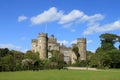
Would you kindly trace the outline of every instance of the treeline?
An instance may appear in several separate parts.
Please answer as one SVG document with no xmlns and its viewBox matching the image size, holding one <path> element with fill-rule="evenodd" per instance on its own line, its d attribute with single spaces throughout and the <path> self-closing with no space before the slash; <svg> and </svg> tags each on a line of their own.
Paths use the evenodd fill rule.
<svg viewBox="0 0 120 80">
<path fill-rule="evenodd" d="M 1 48 L 0 51 L 0 72 L 3 71 L 15 71 L 30 70 L 38 70 L 49 69 L 53 69 L 57 68 L 58 69 L 62 69 L 65 65 L 65 63 L 63 59 L 63 55 L 61 54 L 57 51 L 51 51 L 53 55 L 53 57 L 52 57 L 48 60 L 49 59 L 41 60 L 39 57 L 39 53 L 35 53 L 31 51 L 27 51 L 26 53 L 20 52 L 21 51 L 10 50 L 7 48 Z"/>
<path fill-rule="evenodd" d="M 61 69 L 66 66 L 68 66 L 64 61 L 64 55 L 58 51 L 54 50 L 50 51 L 48 51 L 52 53 L 52 57 L 48 59 L 45 59 L 43 60 L 39 58 L 39 53 L 37 52 L 35 53 L 31 51 L 30 50 L 25 53 L 18 51 L 14 50 L 10 50 L 7 48 L 0 48 L 0 72 L 3 71 L 14 71 L 31 70 L 35 70 L 52 69 Z M 102 69 L 111 68 L 120 68 L 120 36 L 119 36 L 115 34 L 104 33 L 106 34 L 101 34 L 100 37 L 101 42 L 101 46 L 96 49 L 95 53 L 93 53 L 89 51 L 87 51 L 87 59 L 85 61 L 81 61 L 80 58 L 79 52 L 77 47 L 74 47 L 73 50 L 76 56 L 77 56 L 76 63 L 77 64 L 69 64 L 69 66 L 76 66 L 83 67 L 87 67 L 104 68 Z M 96 44 L 98 44 L 97 42 Z"/>
<path fill-rule="evenodd" d="M 90 60 L 92 67 L 103 68 L 120 68 L 120 36 L 115 34 L 105 33 L 106 34 L 101 34 L 100 36 L 101 46 L 97 48 L 96 53 L 91 56 L 91 60 Z"/>
<path fill-rule="evenodd" d="M 119 36 L 115 34 L 105 33 L 106 34 L 101 34 L 100 36 L 101 46 L 96 49 L 95 53 L 93 53 L 89 51 L 87 51 L 87 60 L 85 61 L 77 61 L 77 63 L 73 65 L 77 66 L 92 67 L 105 69 L 108 68 L 106 69 L 111 68 L 120 68 L 120 36 Z M 98 44 L 97 42 L 96 44 Z"/>
</svg>

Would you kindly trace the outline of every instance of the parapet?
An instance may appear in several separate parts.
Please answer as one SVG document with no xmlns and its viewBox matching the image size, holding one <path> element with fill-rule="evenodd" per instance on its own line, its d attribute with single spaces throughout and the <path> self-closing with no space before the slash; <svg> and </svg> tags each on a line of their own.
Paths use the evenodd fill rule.
<svg viewBox="0 0 120 80">
<path fill-rule="evenodd" d="M 77 44 L 72 44 L 72 48 L 75 47 L 77 47 Z"/>
<path fill-rule="evenodd" d="M 37 43 L 37 39 L 32 39 L 32 43 Z"/>
<path fill-rule="evenodd" d="M 77 43 L 86 43 L 86 38 L 78 38 L 77 41 Z"/>
<path fill-rule="evenodd" d="M 38 33 L 38 37 L 47 37 L 49 35 L 46 33 L 40 33 L 42 34 Z"/>
</svg>

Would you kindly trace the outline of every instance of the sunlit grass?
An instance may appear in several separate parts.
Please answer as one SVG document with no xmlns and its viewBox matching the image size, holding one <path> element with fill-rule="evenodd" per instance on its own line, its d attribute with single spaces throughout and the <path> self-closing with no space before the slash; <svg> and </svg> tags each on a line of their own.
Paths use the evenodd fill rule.
<svg viewBox="0 0 120 80">
<path fill-rule="evenodd" d="M 108 71 L 110 70 L 103 71 L 105 70 L 100 71 L 96 71 L 82 70 L 39 70 L 41 71 L 36 72 L 38 71 L 29 71 L 13 72 L 0 72 L 0 80 L 120 80 L 120 70 L 112 70 Z"/>
</svg>

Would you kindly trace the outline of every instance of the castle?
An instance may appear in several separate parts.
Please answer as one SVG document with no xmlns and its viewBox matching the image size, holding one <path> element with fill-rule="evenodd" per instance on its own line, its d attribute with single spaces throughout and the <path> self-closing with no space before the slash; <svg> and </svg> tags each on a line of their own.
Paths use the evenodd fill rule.
<svg viewBox="0 0 120 80">
<path fill-rule="evenodd" d="M 38 39 L 32 39 L 32 51 L 35 52 L 39 52 L 40 57 L 41 59 L 50 58 L 52 57 L 52 55 L 50 51 L 53 50 L 61 51 L 59 52 L 62 53 L 64 56 L 64 61 L 68 63 L 68 62 L 72 62 L 70 63 L 72 64 L 76 62 L 75 59 L 77 59 L 76 55 L 75 54 L 72 50 L 74 46 L 78 47 L 80 56 L 81 61 L 82 60 L 86 60 L 86 39 L 84 38 L 78 38 L 77 40 L 77 44 L 72 44 L 72 47 L 69 47 L 69 48 L 63 45 L 60 45 L 60 43 L 58 43 L 56 37 L 55 39 L 54 35 L 52 35 L 49 37 L 48 38 L 48 34 L 44 33 L 39 34 L 41 33 L 38 34 Z"/>
</svg>

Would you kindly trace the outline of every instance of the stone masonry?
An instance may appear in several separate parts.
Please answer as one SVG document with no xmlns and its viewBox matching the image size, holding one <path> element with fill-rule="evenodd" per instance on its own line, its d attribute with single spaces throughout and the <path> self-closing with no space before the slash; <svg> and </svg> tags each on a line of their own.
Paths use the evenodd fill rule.
<svg viewBox="0 0 120 80">
<path fill-rule="evenodd" d="M 52 35 L 49 37 L 48 38 L 48 34 L 44 33 L 39 34 L 41 33 L 38 34 L 38 39 L 32 39 L 32 51 L 35 52 L 39 52 L 40 58 L 42 59 L 51 58 L 52 56 L 52 54 L 48 51 L 53 50 L 61 51 L 59 52 L 62 53 L 64 56 L 64 61 L 68 62 L 67 63 L 71 62 L 71 64 L 75 63 L 76 62 L 75 59 L 77 58 L 75 54 L 72 50 L 73 47 L 76 46 L 79 48 L 80 59 L 82 60 L 86 60 L 86 39 L 84 38 L 78 38 L 77 40 L 77 44 L 72 44 L 72 47 L 69 47 L 69 48 L 63 45 L 60 45 L 60 43 L 58 43 L 56 37 L 55 39 L 54 35 Z"/>
</svg>

